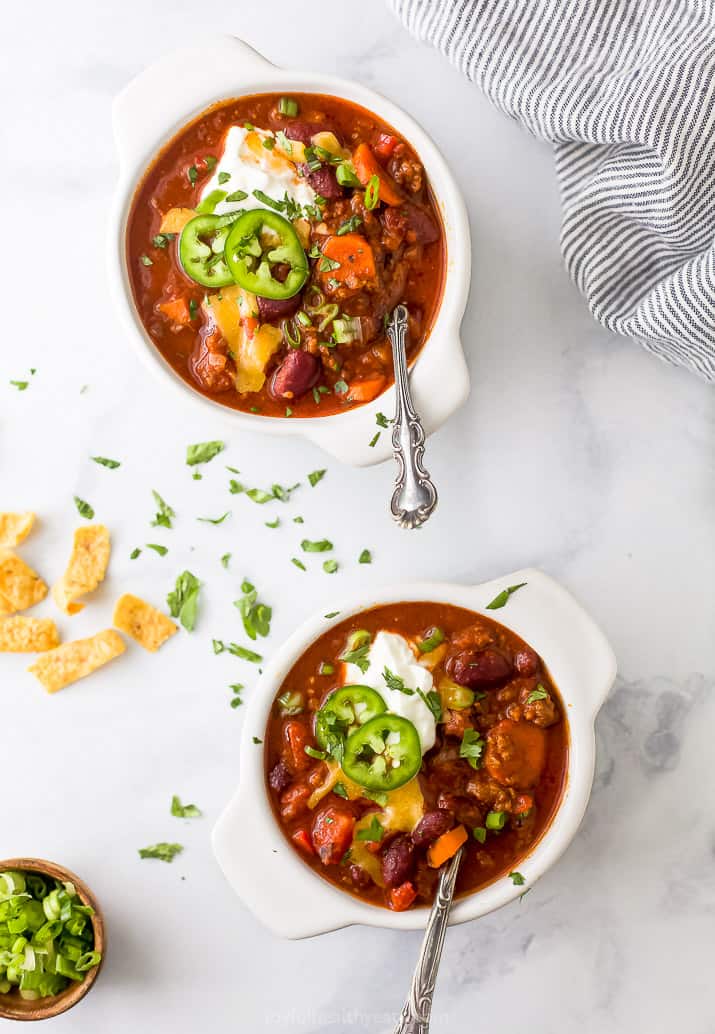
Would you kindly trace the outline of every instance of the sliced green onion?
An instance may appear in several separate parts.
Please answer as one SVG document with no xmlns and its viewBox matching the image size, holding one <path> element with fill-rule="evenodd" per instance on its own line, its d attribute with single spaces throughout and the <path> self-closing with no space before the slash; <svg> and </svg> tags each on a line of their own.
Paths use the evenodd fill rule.
<svg viewBox="0 0 715 1034">
<path fill-rule="evenodd" d="M 305 309 L 308 313 L 312 314 L 318 311 L 325 302 L 325 297 L 317 287 L 313 286 L 306 293 L 304 300 Z"/>
<path fill-rule="evenodd" d="M 287 716 L 291 716 L 303 713 L 305 709 L 305 701 L 303 695 L 300 691 L 285 692 L 277 698 L 282 714 Z"/>
<path fill-rule="evenodd" d="M 430 634 L 417 645 L 421 653 L 428 653 L 432 651 L 444 641 L 445 637 L 445 633 L 439 627 L 435 627 L 430 630 Z"/>
<path fill-rule="evenodd" d="M 94 948 L 94 930 L 88 919 L 94 912 L 89 906 L 82 905 L 74 885 L 34 873 L 8 871 L 0 873 L 0 994 L 6 994 L 17 988 L 21 998 L 30 1001 L 59 994 L 67 988 L 71 981 L 80 982 L 84 973 L 101 962 L 101 954 Z"/>
<path fill-rule="evenodd" d="M 369 210 L 376 208 L 379 203 L 379 189 L 380 183 L 378 174 L 374 174 L 370 179 L 365 189 L 364 200 L 365 208 Z"/>
<path fill-rule="evenodd" d="M 278 110 L 281 115 L 292 117 L 297 116 L 299 109 L 298 103 L 294 99 L 287 97 L 280 97 L 278 105 Z"/>
<path fill-rule="evenodd" d="M 336 167 L 336 176 L 337 182 L 342 186 L 353 187 L 361 187 L 360 181 L 355 173 L 351 163 L 347 161 L 344 161 Z"/>
<path fill-rule="evenodd" d="M 339 319 L 334 319 L 333 324 L 333 338 L 335 342 L 339 344 L 351 342 L 362 338 L 361 322 L 359 317 L 344 316 Z"/>
<path fill-rule="evenodd" d="M 339 308 L 337 304 L 333 303 L 327 303 L 320 308 L 315 314 L 316 316 L 323 315 L 318 325 L 319 332 L 323 332 L 331 321 L 332 322 L 338 314 Z"/>
<path fill-rule="evenodd" d="M 300 329 L 293 324 L 291 320 L 285 319 L 281 324 L 281 329 L 284 337 L 287 342 L 292 348 L 297 349 L 300 345 L 302 336 Z"/>
<path fill-rule="evenodd" d="M 487 830 L 496 831 L 500 831 L 504 828 L 506 821 L 507 813 L 502 811 L 489 811 L 484 822 Z"/>
</svg>

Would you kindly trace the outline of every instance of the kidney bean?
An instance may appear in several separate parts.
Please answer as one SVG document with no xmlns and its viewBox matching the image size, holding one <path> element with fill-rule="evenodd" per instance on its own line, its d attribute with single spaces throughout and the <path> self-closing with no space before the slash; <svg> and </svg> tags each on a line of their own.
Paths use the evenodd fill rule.
<svg viewBox="0 0 715 1034">
<path fill-rule="evenodd" d="M 354 885 L 359 889 L 367 889 L 372 882 L 370 875 L 360 865 L 352 863 L 349 867 L 349 874 Z"/>
<path fill-rule="evenodd" d="M 293 121 L 285 125 L 285 134 L 288 139 L 299 141 L 306 145 L 310 145 L 312 137 L 319 129 L 315 124 L 304 121 Z"/>
<path fill-rule="evenodd" d="M 274 398 L 287 400 L 300 398 L 315 385 L 319 377 L 321 367 L 320 360 L 310 353 L 299 350 L 291 350 L 272 376 L 270 391 Z"/>
<path fill-rule="evenodd" d="M 270 299 L 257 296 L 257 301 L 259 317 L 262 321 L 270 321 L 290 317 L 296 312 L 300 305 L 301 299 L 300 292 L 291 298 L 279 300 L 275 299 Z"/>
<path fill-rule="evenodd" d="M 514 665 L 518 674 L 525 677 L 530 677 L 534 675 L 538 669 L 539 663 L 537 654 L 531 648 L 527 647 L 515 653 L 514 660 Z"/>
<path fill-rule="evenodd" d="M 269 774 L 269 784 L 274 791 L 281 793 L 291 783 L 291 775 L 284 761 L 280 759 Z"/>
<path fill-rule="evenodd" d="M 334 166 L 324 166 L 311 173 L 307 164 L 299 165 L 299 169 L 305 177 L 310 186 L 320 195 L 328 199 L 337 199 L 343 197 L 343 190 L 337 181 Z"/>
<path fill-rule="evenodd" d="M 401 206 L 401 210 L 404 214 L 407 223 L 408 239 L 420 244 L 428 244 L 439 240 L 439 229 L 431 215 L 418 205 L 407 202 Z"/>
<path fill-rule="evenodd" d="M 452 828 L 454 821 L 452 814 L 448 810 L 438 809 L 426 812 L 412 832 L 412 842 L 417 847 L 425 846 Z"/>
<path fill-rule="evenodd" d="M 480 651 L 463 651 L 451 659 L 449 665 L 449 672 L 454 681 L 461 685 L 473 688 L 490 685 L 504 680 L 510 676 L 513 669 L 510 661 L 499 651 L 491 647 Z"/>
<path fill-rule="evenodd" d="M 414 867 L 414 853 L 412 844 L 409 837 L 401 835 L 390 842 L 383 851 L 381 861 L 382 875 L 385 885 L 390 888 L 399 886 L 411 877 Z"/>
</svg>

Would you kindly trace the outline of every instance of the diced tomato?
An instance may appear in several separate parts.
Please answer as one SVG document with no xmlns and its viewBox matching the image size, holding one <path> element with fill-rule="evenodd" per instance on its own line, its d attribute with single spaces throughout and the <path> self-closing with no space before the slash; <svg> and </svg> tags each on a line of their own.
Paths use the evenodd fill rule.
<svg viewBox="0 0 715 1034">
<path fill-rule="evenodd" d="M 172 323 L 178 326 L 187 326 L 191 324 L 191 315 L 189 305 L 185 297 L 180 297 L 160 303 L 157 307 Z"/>
<path fill-rule="evenodd" d="M 280 808 L 281 816 L 284 821 L 291 821 L 307 810 L 307 804 L 312 792 L 311 788 L 305 783 L 297 783 L 285 790 L 281 796 L 280 803 Z"/>
<path fill-rule="evenodd" d="M 417 895 L 417 889 L 411 881 L 406 881 L 397 887 L 390 889 L 388 901 L 390 908 L 395 911 L 402 911 L 407 910 L 414 901 Z"/>
<path fill-rule="evenodd" d="M 383 160 L 388 159 L 392 154 L 399 141 L 394 135 L 386 133 L 380 133 L 377 141 L 373 147 L 374 152 Z"/>
<path fill-rule="evenodd" d="M 310 744 L 311 736 L 306 724 L 298 719 L 290 719 L 285 722 L 283 729 L 283 742 L 282 757 L 290 771 L 294 773 L 299 773 L 307 770 L 313 762 L 304 749 Z"/>
<path fill-rule="evenodd" d="M 291 836 L 291 839 L 294 844 L 310 856 L 316 854 L 309 834 L 306 829 L 301 828 L 296 830 Z"/>
<path fill-rule="evenodd" d="M 525 816 L 534 808 L 534 801 L 532 796 L 527 794 L 518 794 L 515 800 L 513 811 L 515 815 Z"/>
<path fill-rule="evenodd" d="M 312 843 L 324 865 L 338 864 L 341 860 L 352 843 L 355 819 L 352 813 L 335 805 L 328 805 L 315 815 L 312 828 Z"/>
</svg>

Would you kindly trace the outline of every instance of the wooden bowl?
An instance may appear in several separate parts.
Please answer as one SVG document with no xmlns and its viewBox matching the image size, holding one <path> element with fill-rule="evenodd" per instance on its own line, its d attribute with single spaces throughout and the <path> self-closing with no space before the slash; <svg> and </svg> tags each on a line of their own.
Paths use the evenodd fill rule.
<svg viewBox="0 0 715 1034">
<path fill-rule="evenodd" d="M 95 909 L 91 919 L 94 936 L 94 948 L 102 954 L 100 963 L 88 971 L 81 982 L 71 981 L 69 986 L 58 995 L 32 1000 L 23 999 L 17 989 L 0 996 L 0 1018 L 28 1021 L 40 1020 L 58 1015 L 70 1009 L 88 993 L 95 981 L 104 959 L 104 926 L 101 911 L 95 898 L 85 883 L 70 870 L 52 862 L 35 858 L 13 858 L 0 861 L 0 872 L 7 870 L 30 871 L 64 881 L 72 882 L 82 903 Z"/>
</svg>

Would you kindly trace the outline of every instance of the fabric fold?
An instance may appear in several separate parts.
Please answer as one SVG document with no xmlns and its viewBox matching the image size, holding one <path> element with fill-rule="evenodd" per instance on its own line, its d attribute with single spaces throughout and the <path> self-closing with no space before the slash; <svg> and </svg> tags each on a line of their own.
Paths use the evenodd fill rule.
<svg viewBox="0 0 715 1034">
<path fill-rule="evenodd" d="M 652 353 L 715 383 L 715 3 L 703 0 L 387 0 L 413 35 L 432 44 L 484 91 L 490 101 L 538 137 L 553 143 L 563 209 L 561 248 L 567 270 L 587 300 L 592 313 L 606 328 L 639 341 Z"/>
</svg>

